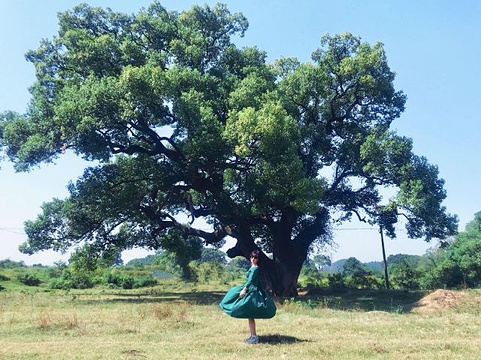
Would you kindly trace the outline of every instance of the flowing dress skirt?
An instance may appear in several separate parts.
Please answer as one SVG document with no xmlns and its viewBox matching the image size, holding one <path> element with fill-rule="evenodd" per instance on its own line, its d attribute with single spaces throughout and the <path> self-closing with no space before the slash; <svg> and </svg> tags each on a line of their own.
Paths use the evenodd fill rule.
<svg viewBox="0 0 481 360">
<path fill-rule="evenodd" d="M 226 294 L 219 306 L 229 315 L 235 318 L 267 319 L 275 316 L 276 312 L 276 307 L 272 298 L 267 292 L 266 290 L 256 286 L 249 286 L 247 293 L 240 299 L 239 294 L 243 288 L 243 286 L 237 286 L 231 288 Z"/>
</svg>

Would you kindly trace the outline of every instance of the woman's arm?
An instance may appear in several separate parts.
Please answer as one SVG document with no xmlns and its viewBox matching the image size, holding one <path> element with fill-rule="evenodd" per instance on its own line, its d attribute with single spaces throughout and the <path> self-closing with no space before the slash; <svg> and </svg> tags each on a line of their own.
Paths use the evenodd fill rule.
<svg viewBox="0 0 481 360">
<path fill-rule="evenodd" d="M 250 268 L 247 274 L 247 278 L 245 284 L 244 282 L 244 287 L 241 291 L 239 295 L 240 298 L 242 298 L 247 292 L 249 288 L 255 281 L 255 279 L 258 273 L 258 267 L 256 266 Z"/>
<path fill-rule="evenodd" d="M 247 287 L 244 287 L 239 294 L 239 297 L 242 298 L 244 297 L 247 291 Z"/>
</svg>

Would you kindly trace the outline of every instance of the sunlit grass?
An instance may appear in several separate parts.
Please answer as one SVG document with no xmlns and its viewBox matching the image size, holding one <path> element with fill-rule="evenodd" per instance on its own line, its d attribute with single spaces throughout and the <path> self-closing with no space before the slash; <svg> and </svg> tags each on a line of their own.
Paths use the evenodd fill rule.
<svg viewBox="0 0 481 360">
<path fill-rule="evenodd" d="M 43 292 L 0 292 L 0 359 L 242 359 L 246 358 L 267 359 L 481 359 L 479 343 L 481 328 L 479 291 L 464 292 L 457 303 L 430 309 L 413 305 L 425 294 L 394 292 L 355 292 L 343 294 L 313 294 L 283 301 L 279 306 L 277 316 L 273 319 L 256 321 L 261 343 L 253 346 L 242 343 L 248 335 L 247 320 L 232 319 L 223 313 L 217 305 L 227 287 L 223 286 L 195 286 L 173 283 L 145 290 L 99 290 Z"/>
</svg>

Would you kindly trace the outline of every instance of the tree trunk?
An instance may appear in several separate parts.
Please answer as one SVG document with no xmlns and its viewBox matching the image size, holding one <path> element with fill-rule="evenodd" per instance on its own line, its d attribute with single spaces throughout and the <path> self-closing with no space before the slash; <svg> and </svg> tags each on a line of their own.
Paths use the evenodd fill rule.
<svg viewBox="0 0 481 360">
<path fill-rule="evenodd" d="M 303 258 L 292 255 L 284 257 L 283 256 L 270 259 L 263 252 L 259 262 L 261 278 L 261 280 L 266 289 L 272 292 L 275 296 L 290 297 L 298 295 L 297 289 L 298 283 L 298 279 L 306 254 Z M 231 258 L 238 256 L 243 256 L 248 259 L 250 252 L 257 248 L 243 247 L 238 242 L 237 245 L 227 251 L 227 255 Z"/>
<path fill-rule="evenodd" d="M 300 242 L 292 241 L 290 236 L 294 222 L 294 217 L 283 216 L 283 220 L 275 230 L 274 237 L 272 245 L 273 249 L 273 259 L 266 256 L 263 252 L 259 262 L 261 280 L 264 286 L 276 296 L 287 297 L 297 296 L 298 278 L 304 262 L 307 256 L 309 241 Z M 251 251 L 258 249 L 248 230 L 249 226 L 239 226 L 242 232 L 239 232 L 236 245 L 227 251 L 227 255 L 231 258 L 238 256 L 243 256 L 248 259 Z"/>
<path fill-rule="evenodd" d="M 298 264 L 286 264 L 272 259 L 268 264 L 266 264 L 261 268 L 262 278 L 265 285 L 274 295 L 284 297 L 293 297 L 298 296 L 298 279 L 302 265 L 302 261 Z"/>
</svg>

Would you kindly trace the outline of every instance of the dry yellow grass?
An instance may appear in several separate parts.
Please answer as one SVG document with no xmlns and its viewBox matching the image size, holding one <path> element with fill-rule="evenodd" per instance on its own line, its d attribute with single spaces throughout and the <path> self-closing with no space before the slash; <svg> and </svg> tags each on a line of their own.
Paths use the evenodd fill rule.
<svg viewBox="0 0 481 360">
<path fill-rule="evenodd" d="M 257 321 L 261 344 L 251 346 L 242 342 L 248 336 L 247 321 L 230 318 L 216 306 L 223 293 L 201 289 L 179 289 L 167 292 L 158 288 L 145 295 L 132 291 L 115 292 L 37 293 L 0 293 L 0 359 L 257 359 L 455 359 L 481 359 L 481 320 L 479 310 L 478 292 L 466 292 L 454 306 L 426 312 L 417 310 L 405 312 L 366 311 L 361 309 L 337 310 L 332 307 L 328 298 L 322 298 L 306 307 L 301 301 L 290 301 L 279 307 L 278 314 L 274 319 Z"/>
</svg>

